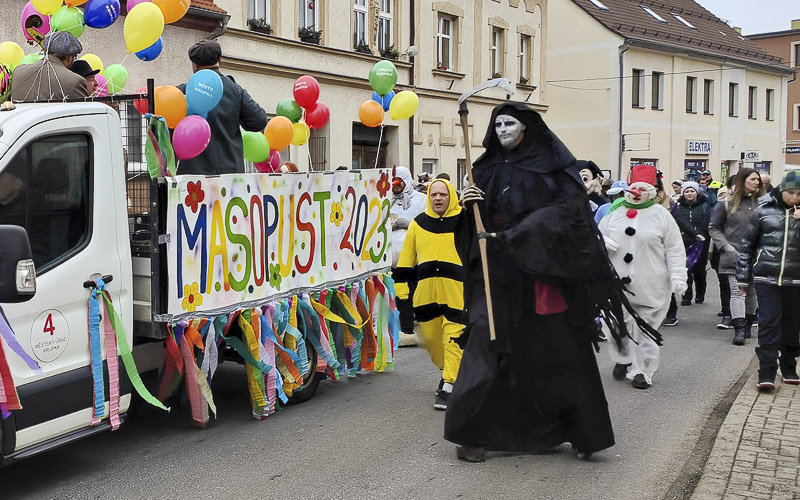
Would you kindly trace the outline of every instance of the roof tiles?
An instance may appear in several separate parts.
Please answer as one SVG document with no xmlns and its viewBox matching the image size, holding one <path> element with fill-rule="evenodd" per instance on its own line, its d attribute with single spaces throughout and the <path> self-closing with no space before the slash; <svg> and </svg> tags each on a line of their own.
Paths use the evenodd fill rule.
<svg viewBox="0 0 800 500">
<path fill-rule="evenodd" d="M 224 10 L 216 5 L 213 0 L 191 0 L 191 7 L 192 7 L 212 12 L 222 14 L 227 14 L 227 11 Z"/>
</svg>

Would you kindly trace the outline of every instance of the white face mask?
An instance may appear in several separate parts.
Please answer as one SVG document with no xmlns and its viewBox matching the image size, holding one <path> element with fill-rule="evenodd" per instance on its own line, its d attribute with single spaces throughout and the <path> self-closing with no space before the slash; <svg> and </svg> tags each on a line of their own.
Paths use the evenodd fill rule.
<svg viewBox="0 0 800 500">
<path fill-rule="evenodd" d="M 507 149 L 512 149 L 520 144 L 524 136 L 524 132 L 527 127 L 517 119 L 509 115 L 498 115 L 495 120 L 495 130 L 501 146 Z"/>
</svg>

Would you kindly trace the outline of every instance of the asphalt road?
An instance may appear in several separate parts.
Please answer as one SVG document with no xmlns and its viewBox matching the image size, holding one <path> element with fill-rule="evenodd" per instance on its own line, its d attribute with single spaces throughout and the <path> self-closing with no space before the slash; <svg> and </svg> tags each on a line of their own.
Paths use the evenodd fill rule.
<svg viewBox="0 0 800 500">
<path fill-rule="evenodd" d="M 633 389 L 627 382 L 613 381 L 605 345 L 598 357 L 618 444 L 584 461 L 574 458 L 567 446 L 539 455 L 494 455 L 486 463 L 472 464 L 457 461 L 453 445 L 442 439 L 443 413 L 433 410 L 434 390 L 440 377 L 421 348 L 404 348 L 399 351 L 396 371 L 380 374 L 366 374 L 337 384 L 323 382 L 313 400 L 290 408 L 257 422 L 250 415 L 244 370 L 234 363 L 225 363 L 214 380 L 219 418 L 204 429 L 195 429 L 187 413 L 175 410 L 169 415 L 148 411 L 116 432 L 102 434 L 0 470 L 0 498 L 115 498 L 420 498 L 663 499 L 690 459 L 711 412 L 740 377 L 753 357 L 752 342 L 743 348 L 730 345 L 731 334 L 714 329 L 719 302 L 710 294 L 708 303 L 680 309 L 678 327 L 661 329 L 666 339 L 653 387 L 645 391 Z"/>
</svg>

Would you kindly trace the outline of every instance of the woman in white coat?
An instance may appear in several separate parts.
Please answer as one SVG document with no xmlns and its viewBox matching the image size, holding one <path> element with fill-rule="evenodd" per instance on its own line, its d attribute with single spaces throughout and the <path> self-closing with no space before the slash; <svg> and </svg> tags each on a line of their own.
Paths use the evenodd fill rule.
<svg viewBox="0 0 800 500">
<path fill-rule="evenodd" d="M 669 211 L 656 202 L 656 168 L 648 165 L 638 165 L 632 168 L 630 186 L 624 197 L 615 201 L 608 215 L 601 220 L 599 227 L 604 237 L 611 261 L 629 292 L 629 301 L 638 314 L 653 328 L 657 328 L 665 318 L 669 307 L 671 294 L 682 294 L 687 288 L 686 254 L 678 226 Z M 646 389 L 652 384 L 653 376 L 659 365 L 659 347 L 637 329 L 634 320 L 626 313 L 626 324 L 633 338 L 623 338 L 621 349 L 614 343 L 610 347 L 610 355 L 615 364 L 613 372 L 614 378 L 622 380 L 627 377 L 635 388 Z"/>
</svg>

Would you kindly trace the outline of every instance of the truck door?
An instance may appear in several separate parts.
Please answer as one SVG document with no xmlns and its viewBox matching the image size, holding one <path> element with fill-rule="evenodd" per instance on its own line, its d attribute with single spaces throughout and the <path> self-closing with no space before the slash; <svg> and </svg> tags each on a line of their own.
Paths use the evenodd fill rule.
<svg viewBox="0 0 800 500">
<path fill-rule="evenodd" d="M 37 274 L 36 296 L 28 302 L 3 306 L 20 343 L 38 362 L 44 371 L 44 376 L 35 375 L 14 355 L 8 357 L 23 409 L 13 413 L 16 431 L 14 448 L 8 451 L 8 436 L 4 436 L 3 454 L 53 440 L 88 427 L 91 419 L 92 387 L 88 341 L 87 306 L 88 290 L 83 287 L 84 281 L 104 274 L 121 278 L 121 265 L 117 250 L 118 214 L 112 179 L 113 168 L 121 168 L 121 151 L 112 153 L 115 142 L 109 142 L 109 123 L 104 113 L 45 121 L 27 130 L 0 159 L 0 223 L 23 226 L 28 232 Z M 115 302 L 119 301 L 122 278 L 111 282 L 108 287 Z"/>
</svg>

